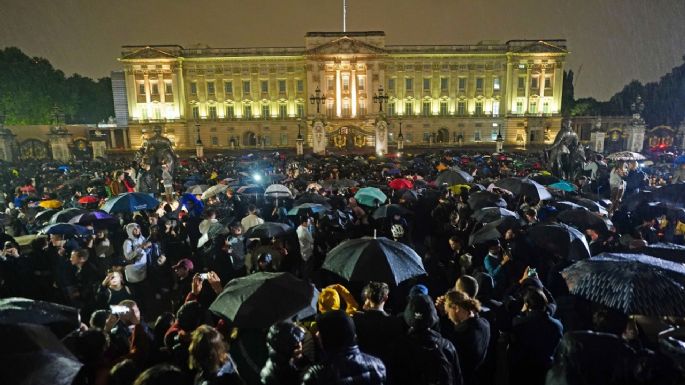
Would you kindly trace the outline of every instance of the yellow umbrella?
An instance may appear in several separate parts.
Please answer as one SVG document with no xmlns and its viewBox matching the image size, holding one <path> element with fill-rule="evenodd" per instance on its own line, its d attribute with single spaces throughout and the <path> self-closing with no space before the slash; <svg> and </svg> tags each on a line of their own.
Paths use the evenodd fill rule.
<svg viewBox="0 0 685 385">
<path fill-rule="evenodd" d="M 548 176 L 552 174 L 549 171 L 543 170 L 538 173 L 541 175 Z"/>
<path fill-rule="evenodd" d="M 442 163 L 439 163 L 436 167 L 437 170 L 440 171 L 440 172 L 445 170 L 449 168 L 445 165 L 445 164 L 441 162 Z"/>
<path fill-rule="evenodd" d="M 52 200 L 44 200 L 39 202 L 38 205 L 47 209 L 57 209 L 62 207 L 62 202 L 58 200 L 50 199 Z"/>
<path fill-rule="evenodd" d="M 463 188 L 470 190 L 471 186 L 464 184 L 461 184 L 457 185 L 453 185 L 448 188 L 452 193 L 456 194 L 460 194 Z"/>
</svg>

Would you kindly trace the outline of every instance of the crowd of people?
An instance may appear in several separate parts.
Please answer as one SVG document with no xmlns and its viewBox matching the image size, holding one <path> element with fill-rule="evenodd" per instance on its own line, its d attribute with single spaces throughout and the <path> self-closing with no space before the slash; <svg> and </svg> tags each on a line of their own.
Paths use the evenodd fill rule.
<svg viewBox="0 0 685 385">
<path fill-rule="evenodd" d="M 98 160 L 89 162 L 5 164 L 0 171 L 0 181 L 5 195 L 0 257 L 0 297 L 20 297 L 77 307 L 83 325 L 59 337 L 83 364 L 73 384 L 562 384 L 676 384 L 685 378 L 678 363 L 659 349 L 656 332 L 682 324 L 682 318 L 633 315 L 570 294 L 560 272 L 578 259 L 562 246 L 554 248 L 554 234 L 550 233 L 550 248 L 532 241 L 532 233 L 562 222 L 558 217 L 567 210 L 585 210 L 593 215 L 594 222 L 572 224 L 586 237 L 589 256 L 607 252 L 645 253 L 652 245 L 670 245 L 675 256 L 681 255 L 685 236 L 685 210 L 677 205 L 653 204 L 648 193 L 682 181 L 680 168 L 670 169 L 672 176 L 646 172 L 637 161 L 608 161 L 598 154 L 568 182 L 552 176 L 538 154 L 457 154 L 449 152 L 386 158 L 349 155 L 295 158 L 278 153 L 182 160 L 175 170 L 122 160 Z M 303 319 L 283 320 L 267 328 L 239 327 L 208 309 L 229 281 L 261 272 L 288 272 L 317 286 L 317 314 Z M 346 281 L 322 267 L 329 252 L 346 239 L 384 236 L 417 252 L 427 273 L 401 282 Z M 159 200 L 157 208 L 107 213 L 97 210 L 120 193 L 145 193 Z M 547 193 L 508 190 L 503 182 L 515 179 L 537 180 Z M 290 230 L 268 237 L 252 235 L 255 226 L 279 222 Z M 385 192 L 388 200 L 357 200 L 354 195 L 362 187 L 376 187 Z M 62 221 L 83 225 L 87 232 L 40 231 Z M 602 356 L 602 350 L 608 345 L 625 347 L 620 355 Z M 275 183 L 288 189 L 272 196 L 266 188 Z M 440 178 L 450 172 L 458 179 L 442 183 Z M 481 236 L 494 228 L 495 235 Z"/>
</svg>

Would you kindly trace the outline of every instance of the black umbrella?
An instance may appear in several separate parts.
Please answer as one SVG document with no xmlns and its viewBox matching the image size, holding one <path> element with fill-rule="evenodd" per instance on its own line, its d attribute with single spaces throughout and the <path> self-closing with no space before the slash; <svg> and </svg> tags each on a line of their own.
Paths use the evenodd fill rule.
<svg viewBox="0 0 685 385">
<path fill-rule="evenodd" d="M 486 207 L 499 207 L 506 208 L 507 204 L 505 200 L 499 195 L 495 193 L 488 191 L 478 191 L 469 195 L 468 203 L 472 210 L 477 210 Z"/>
<path fill-rule="evenodd" d="M 0 324 L 8 324 L 27 323 L 43 325 L 48 327 L 60 338 L 65 336 L 78 328 L 80 324 L 79 314 L 78 309 L 71 307 L 54 303 L 23 298 L 15 297 L 0 299 Z"/>
<path fill-rule="evenodd" d="M 535 201 L 546 200 L 551 199 L 551 194 L 544 186 L 531 179 L 514 177 L 508 177 L 495 181 L 495 186 L 508 190 L 517 196 L 525 196 Z"/>
<path fill-rule="evenodd" d="M 88 212 L 87 210 L 79 208 L 67 208 L 69 209 L 64 209 L 54 214 L 50 219 L 49 224 L 63 223 L 67 223 L 69 220 L 78 215 L 83 214 Z"/>
<path fill-rule="evenodd" d="M 566 210 L 559 213 L 556 218 L 560 222 L 573 226 L 582 231 L 590 228 L 600 232 L 608 232 L 609 230 L 607 224 L 602 217 L 584 208 L 578 209 Z"/>
<path fill-rule="evenodd" d="M 631 260 L 589 259 L 577 262 L 562 271 L 562 275 L 565 279 L 571 293 L 622 312 L 627 315 L 637 314 L 649 316 L 685 316 L 685 286 L 672 277 L 672 273 L 661 268 Z"/>
<path fill-rule="evenodd" d="M 567 201 L 554 201 L 550 203 L 550 205 L 557 209 L 560 212 L 567 210 L 586 210 L 588 209 L 583 206 L 579 205 L 573 202 Z"/>
<path fill-rule="evenodd" d="M 561 179 L 555 176 L 551 175 L 548 175 L 539 174 L 532 176 L 531 179 L 545 186 L 553 184 L 561 181 Z"/>
<path fill-rule="evenodd" d="M 329 206 L 329 199 L 319 194 L 312 192 L 305 192 L 297 197 L 294 203 L 297 205 L 299 205 L 307 203 L 327 205 Z"/>
<path fill-rule="evenodd" d="M 322 268 L 332 272 L 349 281 L 367 282 L 372 281 L 384 282 L 396 285 L 408 279 L 426 274 L 420 257 L 407 245 L 381 237 L 377 238 L 363 237 L 364 238 L 351 239 L 343 242 L 328 252 Z"/>
<path fill-rule="evenodd" d="M 238 327 L 260 329 L 267 328 L 278 322 L 291 319 L 299 314 L 312 313 L 312 309 L 305 311 L 317 303 L 313 300 L 316 290 L 311 284 L 298 278 L 287 272 L 272 273 L 268 272 L 260 272 L 231 280 L 211 305 L 209 310 L 225 317 Z"/>
<path fill-rule="evenodd" d="M 44 225 L 48 223 L 54 214 L 55 214 L 60 211 L 59 210 L 53 209 L 47 209 L 37 213 L 34 218 L 35 223 L 38 225 Z"/>
<path fill-rule="evenodd" d="M 652 195 L 653 201 L 666 202 L 670 204 L 679 204 L 682 206 L 685 202 L 685 184 L 679 183 L 675 184 L 672 184 L 661 187 L 655 190 Z"/>
<path fill-rule="evenodd" d="M 23 324 L 6 324 L 0 326 L 0 360 L 4 369 L 0 371 L 0 383 L 10 385 L 71 385 L 83 365 L 57 338 L 49 329 L 41 325 Z"/>
<path fill-rule="evenodd" d="M 472 214 L 472 218 L 478 222 L 485 223 L 493 222 L 504 217 L 513 217 L 519 220 L 519 215 L 515 212 L 499 207 L 486 207 L 481 209 L 477 210 Z"/>
<path fill-rule="evenodd" d="M 463 184 L 467 184 L 473 181 L 474 178 L 469 174 L 461 170 L 456 170 L 450 169 L 441 172 L 436 178 L 435 181 L 436 186 L 440 186 L 445 185 L 449 186 Z"/>
<path fill-rule="evenodd" d="M 648 245 L 646 248 L 639 250 L 648 255 L 680 263 L 685 263 L 685 246 L 677 244 L 669 243 L 656 243 Z"/>
<path fill-rule="evenodd" d="M 573 202 L 588 209 L 589 211 L 601 214 L 602 215 L 607 215 L 608 213 L 607 209 L 598 202 L 587 198 L 576 198 L 572 200 Z"/>
<path fill-rule="evenodd" d="M 395 215 L 407 215 L 412 214 L 412 211 L 400 205 L 396 204 L 390 204 L 384 205 L 379 207 L 373 211 L 372 216 L 375 219 L 387 218 L 391 218 Z"/>
<path fill-rule="evenodd" d="M 498 240 L 503 237 L 507 230 L 512 229 L 516 229 L 520 227 L 519 219 L 511 216 L 505 216 L 501 218 L 485 225 L 471 234 L 469 238 L 469 245 L 484 243 L 490 241 Z"/>
<path fill-rule="evenodd" d="M 560 256 L 570 260 L 575 260 L 586 259 L 590 257 L 589 247 L 584 235 L 578 230 L 563 224 L 541 224 L 530 227 L 526 235 L 531 244 L 547 253 Z"/>
<path fill-rule="evenodd" d="M 268 239 L 282 236 L 293 229 L 285 224 L 274 222 L 265 222 L 265 223 L 252 227 L 246 231 L 245 235 L 245 239 L 256 238 Z"/>
<path fill-rule="evenodd" d="M 628 261 L 633 261 L 638 262 L 658 268 L 667 271 L 672 277 L 680 282 L 685 284 L 685 265 L 660 258 L 644 254 L 614 253 L 605 252 L 592 257 L 593 260 L 605 260 Z"/>
</svg>

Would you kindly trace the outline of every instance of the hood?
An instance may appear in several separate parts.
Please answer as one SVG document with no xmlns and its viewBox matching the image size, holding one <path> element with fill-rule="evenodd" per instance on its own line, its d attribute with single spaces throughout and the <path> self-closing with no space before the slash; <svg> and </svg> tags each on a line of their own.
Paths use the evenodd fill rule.
<svg viewBox="0 0 685 385">
<path fill-rule="evenodd" d="M 404 311 L 404 320 L 410 328 L 417 330 L 425 330 L 430 328 L 437 324 L 438 320 L 437 311 L 430 296 L 420 294 L 409 298 L 409 301 Z"/>
<path fill-rule="evenodd" d="M 137 237 L 134 237 L 133 233 L 133 229 L 137 227 L 140 228 L 140 226 L 136 223 L 130 223 L 126 225 L 125 228 L 128 238 L 134 239 Z"/>
</svg>

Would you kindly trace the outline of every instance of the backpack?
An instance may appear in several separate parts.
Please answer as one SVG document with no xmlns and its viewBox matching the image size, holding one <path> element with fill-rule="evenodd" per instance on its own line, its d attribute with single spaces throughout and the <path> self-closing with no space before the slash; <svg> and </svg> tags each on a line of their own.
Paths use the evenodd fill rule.
<svg viewBox="0 0 685 385">
<path fill-rule="evenodd" d="M 449 385 L 454 384 L 455 374 L 451 363 L 445 354 L 443 350 L 436 341 L 431 340 L 429 341 L 421 341 L 418 345 L 414 345 L 414 359 L 416 363 L 414 370 L 417 370 L 413 379 L 416 385 Z"/>
</svg>

